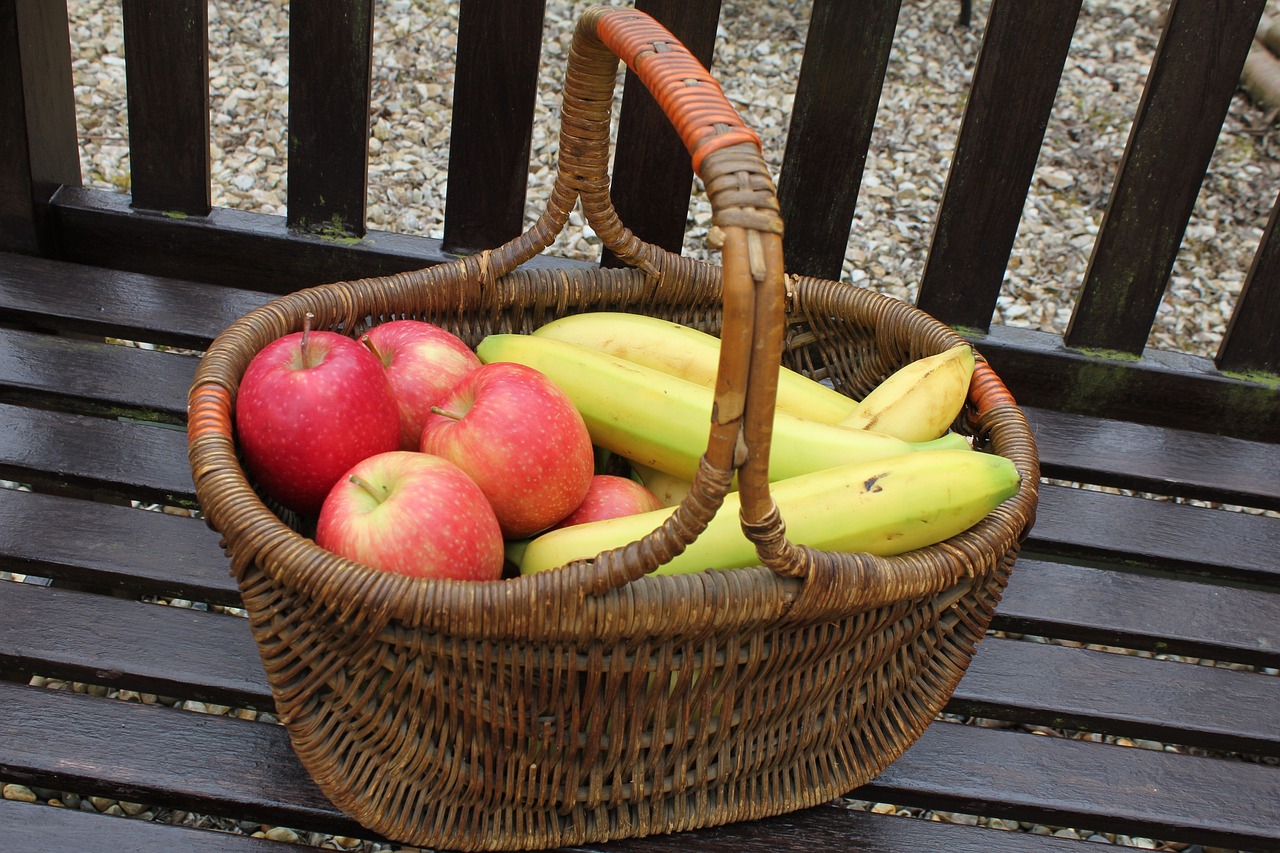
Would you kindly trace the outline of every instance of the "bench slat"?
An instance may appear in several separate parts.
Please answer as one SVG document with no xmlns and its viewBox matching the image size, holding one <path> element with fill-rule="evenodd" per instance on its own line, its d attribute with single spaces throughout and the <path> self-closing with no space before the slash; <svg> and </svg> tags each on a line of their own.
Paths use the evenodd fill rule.
<svg viewBox="0 0 1280 853">
<path fill-rule="evenodd" d="M 0 477 L 50 489 L 69 489 L 122 499 L 135 499 L 178 506 L 195 506 L 195 496 L 187 454 L 187 442 L 185 429 L 0 404 Z"/>
<path fill-rule="evenodd" d="M 289 7 L 289 63 L 288 190 L 287 221 L 289 228 L 340 236 L 364 236 L 365 224 L 374 3 L 370 0 L 318 0 Z"/>
<path fill-rule="evenodd" d="M 1041 485 L 1035 524 L 1025 545 L 1028 551 L 1092 560 L 1118 560 L 1133 565 L 1280 587 L 1280 568 L 1274 556 L 1280 552 L 1280 525 L 1277 518 L 1061 486 Z"/>
<path fill-rule="evenodd" d="M 1064 341 L 1070 346 L 1141 355 L 1144 348 L 1237 84 L 1266 0 L 1243 0 L 1221 5 L 1174 1 L 1170 7 L 1108 204 Z"/>
<path fill-rule="evenodd" d="M 629 69 L 625 76 L 609 194 L 619 218 L 637 237 L 677 254 L 682 252 L 688 221 L 693 174 L 692 159 L 670 121 L 637 77 Z M 683 0 L 639 0 L 633 5 L 665 26 L 703 66 L 711 69 L 721 5 L 720 0 L 692 3 Z M 606 247 L 601 264 L 610 267 L 622 266 L 620 261 Z"/>
<path fill-rule="evenodd" d="M 1280 453 L 1274 445 L 1222 436 L 1208 437 L 1201 433 L 1063 413 L 1032 407 L 1023 407 L 1037 441 L 1044 476 L 1125 488 L 1280 511 Z"/>
<path fill-rule="evenodd" d="M 1280 198 L 1274 206 L 1216 356 L 1216 362 L 1220 370 L 1242 373 L 1263 371 L 1275 374 L 1280 373 L 1280 326 L 1274 320 L 1280 313 Z"/>
<path fill-rule="evenodd" d="M 877 779 L 850 794 L 858 798 L 1083 827 L 1210 844 L 1250 847 L 1280 843 L 1280 769 L 1236 761 L 1208 759 L 942 723 L 938 723 Z M 183 808 L 323 831 L 364 835 L 334 809 L 302 771 L 282 727 L 43 689 L 0 683 L 0 699 L 9 711 L 0 721 L 0 775 L 17 781 L 165 805 L 177 802 Z M 1216 801 L 1212 791 L 1231 791 L 1235 808 Z M 53 742 L 44 732 L 56 729 L 61 735 Z"/>
<path fill-rule="evenodd" d="M 208 4 L 199 0 L 126 0 L 122 7 L 128 93 L 128 120 L 130 163 L 130 188 L 136 208 L 200 216 L 208 214 L 211 204 L 209 125 L 209 81 Z"/>
<path fill-rule="evenodd" d="M 18 255 L 4 255 L 0 264 L 0 319 L 27 323 L 46 329 L 89 333 L 172 346 L 203 350 L 233 320 L 270 300 L 270 295 L 254 291 L 216 287 L 185 280 L 117 271 Z"/>
<path fill-rule="evenodd" d="M 1280 768 L 1236 760 L 1205 758 L 1157 751 L 956 725 L 935 724 L 896 762 L 856 794 L 868 800 L 887 798 L 922 807 L 971 813 L 979 805 L 985 814 L 1058 826 L 1071 826 L 1161 839 L 1256 850 L 1280 848 Z"/>
<path fill-rule="evenodd" d="M 107 850 L 134 853 L 172 853 L 176 851 L 200 851 L 204 853 L 298 853 L 300 848 L 295 845 L 226 832 L 202 830 L 149 821 L 89 814 L 84 811 L 0 800 L 0 826 L 4 827 L 6 844 L 24 853 L 63 853 L 71 851 Z"/>
<path fill-rule="evenodd" d="M 1280 666 L 1280 594 L 1245 588 L 1211 586 L 1195 582 L 1052 563 L 1025 557 L 1017 561 L 991 626 L 999 630 L 1275 668 Z"/>
<path fill-rule="evenodd" d="M 56 405 L 83 413 L 114 416 L 118 415 L 161 420 L 175 424 L 186 423 L 186 398 L 197 363 L 196 359 L 170 353 L 0 328 L 0 401 Z"/>
<path fill-rule="evenodd" d="M 1020 642 L 990 637 L 985 638 L 947 708 L 949 712 L 1097 732 L 1224 751 L 1280 756 L 1280 678 L 1212 667 L 1031 642 Z"/>
<path fill-rule="evenodd" d="M 870 3 L 851 4 L 840 0 L 820 0 L 814 3 L 797 84 L 778 187 L 779 208 L 786 227 L 783 244 L 787 271 L 836 280 L 840 279 L 864 169 L 902 0 L 880 0 Z"/>
<path fill-rule="evenodd" d="M 59 184 L 79 185 L 81 180 L 76 111 L 70 51 L 69 25 L 64 5 L 45 3 L 6 3 L 0 6 L 0 117 L 0 244 L 0 251 L 48 252 L 54 243 L 51 225 L 40 208 Z"/>
<path fill-rule="evenodd" d="M 1280 755 L 1280 679 L 1227 670 L 989 637 L 982 643 L 947 710 L 953 713 L 1100 732 L 1234 752 Z M 231 706 L 270 709 L 274 704 L 246 621 L 239 618 L 27 584 L 0 585 L 0 660 L 13 670 Z M 1226 707 L 1212 699 L 1225 694 L 1237 700 Z"/>
<path fill-rule="evenodd" d="M 0 488 L 0 556 L 8 570 L 140 595 L 164 595 L 228 606 L 241 606 L 239 591 L 229 572 L 229 565 L 219 546 L 219 535 L 198 520 L 114 505 Z"/>
<path fill-rule="evenodd" d="M 917 306 L 948 324 L 986 331 L 990 326 L 1010 252 L 1012 248 L 1081 5 L 1081 0 L 1042 0 L 1036 3 L 993 3 L 977 63 L 921 283 Z"/>
<path fill-rule="evenodd" d="M 523 233 L 533 123 L 543 31 L 544 2 L 511 4 L 500 0 L 464 0 L 459 6 L 457 64 L 454 83 L 443 242 L 448 251 L 467 252 L 496 247 Z"/>
</svg>

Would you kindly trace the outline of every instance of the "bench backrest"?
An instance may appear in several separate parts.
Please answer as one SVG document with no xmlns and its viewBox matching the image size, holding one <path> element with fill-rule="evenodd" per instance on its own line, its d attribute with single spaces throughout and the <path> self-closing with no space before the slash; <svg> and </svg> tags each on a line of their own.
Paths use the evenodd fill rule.
<svg viewBox="0 0 1280 853">
<path fill-rule="evenodd" d="M 542 2 L 460 0 L 451 135 L 443 239 L 365 232 L 373 22 L 386 9 L 372 0 L 311 0 L 291 7 L 287 216 L 211 208 L 207 0 L 125 0 L 131 193 L 82 188 L 65 4 L 36 0 L 0 0 L 0 248 L 97 265 L 282 292 L 322 281 L 391 273 L 497 245 L 523 229 L 544 11 Z M 1081 0 L 992 0 L 916 304 L 973 338 L 1023 403 L 1271 441 L 1280 440 L 1280 234 L 1271 215 L 1215 359 L 1150 350 L 1148 338 L 1265 2 L 1210 4 L 1173 0 L 1065 336 L 991 324 L 1081 6 Z M 792 272 L 837 279 L 851 238 L 851 227 L 902 0 L 815 0 L 777 185 L 787 227 L 786 258 Z M 645 239 L 679 252 L 686 224 L 692 175 L 688 156 L 652 102 L 629 76 L 623 95 L 612 191 L 621 219 Z M 721 11 L 719 0 L 637 0 L 636 5 L 663 21 L 702 61 L 710 65 Z"/>
</svg>

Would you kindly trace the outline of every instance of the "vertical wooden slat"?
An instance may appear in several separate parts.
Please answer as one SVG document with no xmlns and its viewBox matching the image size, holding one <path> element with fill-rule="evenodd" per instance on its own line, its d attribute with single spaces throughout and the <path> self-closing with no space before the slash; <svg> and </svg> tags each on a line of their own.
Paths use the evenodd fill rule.
<svg viewBox="0 0 1280 853">
<path fill-rule="evenodd" d="M 0 116 L 5 117 L 0 123 L 0 250 L 47 254 L 52 251 L 52 238 L 39 207 L 62 185 L 78 186 L 81 182 L 66 5 L 52 0 L 0 0 Z"/>
<path fill-rule="evenodd" d="M 611 198 L 620 220 L 641 239 L 678 254 L 683 249 L 693 178 L 692 159 L 665 114 L 635 75 L 626 72 L 611 186 Z M 692 3 L 687 0 L 637 0 L 634 6 L 662 23 L 705 68 L 711 69 L 721 5 L 720 0 Z M 622 263 L 606 248 L 601 264 L 613 268 Z"/>
<path fill-rule="evenodd" d="M 495 247 L 521 234 L 524 228 L 524 212 L 545 8 L 544 0 L 463 0 L 460 7 L 457 56 L 443 238 L 445 250 L 462 254 Z"/>
<path fill-rule="evenodd" d="M 1234 309 L 1216 357 L 1217 366 L 1222 370 L 1244 373 L 1259 371 L 1280 374 L 1280 197 L 1272 209 L 1269 220 Z"/>
<path fill-rule="evenodd" d="M 309 0 L 290 5 L 290 60 L 288 196 L 287 224 L 294 229 L 362 237 L 365 227 L 372 50 L 373 0 Z"/>
<path fill-rule="evenodd" d="M 916 306 L 949 324 L 983 330 L 989 328 L 1037 159 L 1079 13 L 1081 0 L 995 0 L 992 6 L 922 280 Z"/>
<path fill-rule="evenodd" d="M 208 33 L 208 3 L 204 0 L 123 0 L 123 15 L 129 109 L 128 113 L 132 203 L 137 208 L 206 215 L 211 207 L 209 138 Z"/>
<path fill-rule="evenodd" d="M 1266 0 L 1173 0 L 1129 137 L 1065 341 L 1070 346 L 1139 355 L 1144 348 L 1160 302 Z"/>
<path fill-rule="evenodd" d="M 870 140 L 902 0 L 816 0 L 812 12 L 787 139 L 778 192 L 785 227 L 784 250 L 787 271 L 830 279 L 840 278 Z"/>
</svg>

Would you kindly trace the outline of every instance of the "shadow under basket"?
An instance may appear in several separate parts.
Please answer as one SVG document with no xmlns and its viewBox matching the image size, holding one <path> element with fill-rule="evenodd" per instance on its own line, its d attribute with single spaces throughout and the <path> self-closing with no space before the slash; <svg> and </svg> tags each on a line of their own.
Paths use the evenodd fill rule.
<svg viewBox="0 0 1280 853">
<path fill-rule="evenodd" d="M 324 551 L 306 536 L 305 521 L 283 519 L 265 504 L 239 462 L 232 423 L 236 388 L 251 358 L 271 341 L 304 325 L 356 335 L 375 323 L 406 317 L 437 323 L 475 346 L 486 334 L 530 331 L 564 314 L 606 310 L 654 315 L 723 336 L 722 374 L 733 371 L 748 413 L 771 410 L 770 358 L 859 398 L 901 365 L 965 342 L 949 328 L 910 306 L 851 285 L 781 274 L 776 200 L 763 163 L 743 165 L 745 146 L 735 137 L 720 147 L 689 143 L 726 239 L 721 267 L 672 255 L 638 241 L 617 223 L 606 197 L 608 98 L 579 93 L 612 91 L 618 54 L 652 78 L 646 56 L 667 61 L 680 50 L 619 49 L 616 31 L 643 26 L 649 40 L 665 38 L 640 12 L 612 8 L 586 14 L 571 52 L 559 173 L 548 211 L 530 231 L 500 249 L 411 273 L 323 285 L 277 299 L 233 323 L 209 348 L 192 386 L 189 431 L 193 478 L 209 524 L 222 534 L 280 716 L 302 764 L 334 804 L 374 832 L 408 844 L 459 849 L 529 849 L 669 832 L 773 815 L 827 802 L 871 779 L 915 741 L 948 700 L 986 630 L 1035 511 L 1039 469 L 1035 446 L 1023 414 L 980 355 L 968 404 L 954 428 L 973 437 L 976 449 L 1012 459 L 1022 478 L 1019 491 L 970 530 L 939 544 L 890 558 L 816 551 L 788 543 L 757 567 L 669 576 L 650 573 L 687 544 L 718 507 L 735 469 L 743 476 L 743 507 L 748 506 L 749 468 L 715 460 L 715 424 L 695 489 L 677 514 L 681 522 L 600 557 L 536 575 L 492 582 L 429 580 L 379 572 Z M 549 244 L 578 199 L 604 242 L 632 266 L 626 269 L 520 267 Z M 767 461 L 769 416 L 742 433 Z M 781 519 L 772 518 L 760 541 L 783 540 Z M 568 107 L 579 96 L 596 112 Z"/>
</svg>

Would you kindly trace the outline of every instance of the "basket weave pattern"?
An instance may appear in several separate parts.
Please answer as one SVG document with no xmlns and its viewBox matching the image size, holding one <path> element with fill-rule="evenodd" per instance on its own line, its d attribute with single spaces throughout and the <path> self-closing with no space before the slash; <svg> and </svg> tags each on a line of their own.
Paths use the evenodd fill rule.
<svg viewBox="0 0 1280 853">
<path fill-rule="evenodd" d="M 536 848 L 679 830 L 775 814 L 826 802 L 876 775 L 910 745 L 949 698 L 983 635 L 1034 514 L 1039 461 L 1023 414 L 981 357 L 964 417 L 957 424 L 982 450 L 1010 457 L 1023 475 L 1021 491 L 973 528 L 941 544 L 891 558 L 814 551 L 788 541 L 764 476 L 779 361 L 860 397 L 900 365 L 964 342 L 953 331 L 913 308 L 847 284 L 782 275 L 777 199 L 756 145 L 708 78 L 686 84 L 713 106 L 682 101 L 687 64 L 670 77 L 645 65 L 684 50 L 642 14 L 622 9 L 588 11 L 577 31 L 566 82 L 558 180 L 543 216 L 524 235 L 499 249 L 416 272 L 320 286 L 282 297 L 238 320 L 210 347 L 192 386 L 189 429 L 193 477 L 209 523 L 222 533 L 279 712 L 302 763 L 334 804 L 379 833 L 412 844 L 468 849 Z M 391 318 L 412 317 L 443 325 L 473 345 L 490 333 L 526 332 L 567 313 L 596 310 L 644 312 L 722 335 L 724 355 L 706 453 L 691 495 L 664 527 L 625 548 L 551 572 L 489 583 L 424 580 L 382 573 L 330 554 L 309 539 L 305 521 L 270 509 L 241 467 L 231 423 L 238 382 L 255 353 L 304 323 L 352 334 Z M 726 237 L 723 268 L 674 256 L 633 237 L 608 202 L 608 124 L 618 50 L 679 120 Z M 762 555 L 759 567 L 675 576 L 649 574 L 690 542 L 717 510 L 737 470 L 745 525 Z M 631 269 L 516 269 L 550 244 L 579 199 L 597 233 Z"/>
</svg>

